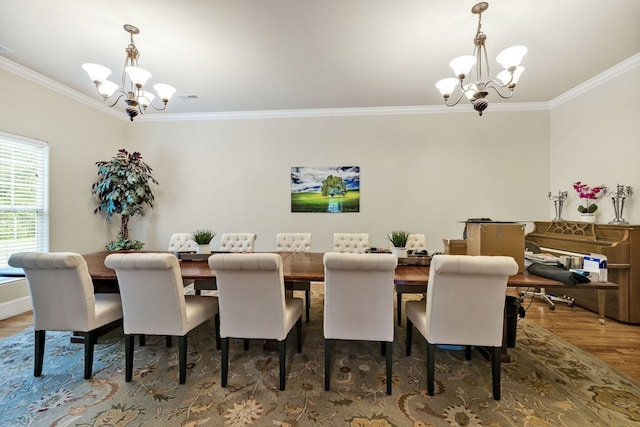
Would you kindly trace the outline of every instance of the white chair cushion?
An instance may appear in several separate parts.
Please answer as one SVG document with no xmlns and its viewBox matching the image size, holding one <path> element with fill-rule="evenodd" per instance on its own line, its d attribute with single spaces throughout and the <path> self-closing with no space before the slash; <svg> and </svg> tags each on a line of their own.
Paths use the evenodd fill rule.
<svg viewBox="0 0 640 427">
<path fill-rule="evenodd" d="M 193 235 L 190 233 L 175 233 L 171 235 L 168 250 L 170 252 L 188 252 L 197 251 L 199 245 L 193 239 Z"/>
<path fill-rule="evenodd" d="M 341 253 L 365 253 L 370 248 L 369 237 L 368 233 L 334 233 L 333 238 L 333 251 Z"/>
<path fill-rule="evenodd" d="M 397 257 L 391 254 L 370 254 L 326 253 L 324 257 L 325 273 L 324 336 L 328 339 L 383 341 L 392 342 L 394 335 L 393 308 L 394 274 L 397 263 Z"/>
<path fill-rule="evenodd" d="M 427 250 L 426 242 L 426 238 L 425 234 L 410 234 L 410 235 L 407 241 L 406 248 L 407 250 L 411 250 L 418 251 Z"/>
<path fill-rule="evenodd" d="M 225 233 L 221 235 L 220 250 L 230 252 L 254 252 L 254 247 L 257 236 L 255 233 Z"/>
<path fill-rule="evenodd" d="M 311 233 L 276 233 L 276 252 L 309 252 L 311 249 Z"/>
</svg>

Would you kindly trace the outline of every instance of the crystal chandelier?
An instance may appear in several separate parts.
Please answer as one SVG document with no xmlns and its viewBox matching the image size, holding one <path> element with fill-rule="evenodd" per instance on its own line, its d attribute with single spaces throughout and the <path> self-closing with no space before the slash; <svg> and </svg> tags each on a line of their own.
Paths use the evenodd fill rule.
<svg viewBox="0 0 640 427">
<path fill-rule="evenodd" d="M 473 55 L 460 56 L 452 60 L 449 64 L 457 78 L 446 78 L 437 82 L 436 86 L 442 95 L 447 106 L 454 106 L 458 104 L 463 96 L 467 97 L 481 117 L 483 112 L 488 106 L 487 95 L 489 94 L 488 89 L 492 89 L 501 97 L 505 99 L 510 98 L 524 68 L 519 65 L 527 51 L 526 46 L 513 46 L 504 50 L 498 54 L 496 59 L 505 69 L 496 76 L 500 83 L 490 77 L 489 63 L 485 45 L 486 37 L 481 28 L 481 15 L 489 6 L 487 2 L 481 2 L 472 7 L 471 12 L 478 15 L 478 26 L 474 41 L 474 50 Z M 461 92 L 456 102 L 450 103 L 449 98 L 457 87 Z M 474 64 L 476 66 L 475 73 L 475 82 L 469 75 Z M 500 92 L 506 88 L 508 92 L 504 94 Z"/>
<path fill-rule="evenodd" d="M 151 76 L 150 72 L 138 66 L 139 52 L 133 40 L 133 34 L 139 34 L 139 29 L 132 25 L 127 24 L 122 28 L 130 34 L 130 42 L 126 49 L 126 57 L 120 86 L 106 78 L 112 73 L 110 69 L 101 65 L 92 63 L 86 63 L 82 66 L 96 86 L 98 92 L 103 98 L 105 103 L 110 107 L 115 106 L 124 96 L 125 111 L 132 122 L 139 113 L 143 115 L 149 105 L 159 111 L 165 109 L 168 102 L 176 91 L 174 87 L 166 84 L 155 84 L 154 88 L 162 102 L 163 106 L 157 107 L 152 103 L 156 97 L 153 93 L 143 90 L 143 86 Z"/>
</svg>

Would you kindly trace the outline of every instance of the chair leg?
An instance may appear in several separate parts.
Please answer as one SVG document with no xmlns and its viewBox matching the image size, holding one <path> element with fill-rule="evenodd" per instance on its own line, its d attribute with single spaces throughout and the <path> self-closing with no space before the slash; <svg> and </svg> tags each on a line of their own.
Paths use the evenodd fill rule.
<svg viewBox="0 0 640 427">
<path fill-rule="evenodd" d="M 413 324 L 409 318 L 407 318 L 406 323 L 406 355 L 409 356 L 411 355 L 412 335 L 413 329 Z"/>
<path fill-rule="evenodd" d="M 43 365 L 45 344 L 46 332 L 45 330 L 35 330 L 35 351 L 34 372 L 34 376 L 37 377 L 41 376 Z"/>
<path fill-rule="evenodd" d="M 221 386 L 226 388 L 227 384 L 228 375 L 229 351 L 229 338 L 221 338 Z"/>
<path fill-rule="evenodd" d="M 465 345 L 465 359 L 467 360 L 471 360 L 472 358 L 472 346 L 470 345 Z"/>
<path fill-rule="evenodd" d="M 300 317 L 296 323 L 296 335 L 297 353 L 301 353 L 302 349 L 302 320 Z"/>
<path fill-rule="evenodd" d="M 247 351 L 249 350 L 249 339 L 244 339 L 243 344 L 244 342 L 244 350 Z"/>
<path fill-rule="evenodd" d="M 381 354 L 384 358 L 387 355 L 386 350 L 386 342 L 382 341 L 380 342 L 381 348 Z"/>
<path fill-rule="evenodd" d="M 491 357 L 492 367 L 492 380 L 493 396 L 495 400 L 501 400 L 501 383 L 500 385 L 501 377 L 501 347 L 492 347 Z"/>
<path fill-rule="evenodd" d="M 84 374 L 84 379 L 90 379 L 92 375 L 93 358 L 94 352 L 94 347 L 97 340 L 97 332 L 94 330 L 84 334 L 85 343 L 84 348 L 85 357 Z"/>
<path fill-rule="evenodd" d="M 139 344 L 141 347 L 146 345 L 146 335 L 142 334 L 140 334 L 139 337 Z"/>
<path fill-rule="evenodd" d="M 132 379 L 133 362 L 134 344 L 134 335 L 125 335 L 125 381 L 129 383 Z"/>
<path fill-rule="evenodd" d="M 278 341 L 279 357 L 279 388 L 282 392 L 285 390 L 286 374 L 286 337 L 283 341 Z M 301 319 L 298 320 L 301 322 Z"/>
<path fill-rule="evenodd" d="M 220 351 L 221 346 L 220 335 L 220 318 L 219 313 L 216 313 L 214 317 L 215 327 L 215 331 L 216 349 Z"/>
<path fill-rule="evenodd" d="M 183 385 L 186 381 L 186 375 L 187 353 L 187 335 L 178 337 L 179 351 L 179 383 Z"/>
<path fill-rule="evenodd" d="M 172 337 L 168 335 L 165 337 L 166 341 L 166 346 L 167 348 L 171 348 L 172 346 Z"/>
<path fill-rule="evenodd" d="M 435 353 L 435 344 L 427 343 L 427 384 L 428 394 L 433 397 L 434 393 L 434 371 L 435 365 L 434 361 Z"/>
<path fill-rule="evenodd" d="M 331 347 L 331 343 L 329 339 L 325 339 L 325 374 L 324 372 L 325 378 L 325 391 L 329 391 L 330 389 L 330 364 L 331 366 L 330 359 Z"/>
<path fill-rule="evenodd" d="M 397 300 L 396 304 L 397 306 L 397 322 L 398 326 L 402 326 L 402 293 L 398 292 L 396 292 Z"/>
<path fill-rule="evenodd" d="M 385 342 L 386 364 L 386 373 L 387 391 L 387 395 L 391 395 L 392 393 L 392 342 Z"/>
<path fill-rule="evenodd" d="M 306 319 L 306 323 L 310 323 L 310 312 L 311 300 L 311 296 L 310 289 L 305 289 L 305 299 Z"/>
<path fill-rule="evenodd" d="M 197 289 L 193 290 L 195 291 L 195 295 L 201 295 L 201 290 Z"/>
</svg>

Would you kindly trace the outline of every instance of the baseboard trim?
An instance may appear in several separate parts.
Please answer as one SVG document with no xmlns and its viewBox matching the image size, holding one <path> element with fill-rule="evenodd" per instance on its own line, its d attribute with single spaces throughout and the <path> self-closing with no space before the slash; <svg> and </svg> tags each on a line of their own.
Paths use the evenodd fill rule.
<svg viewBox="0 0 640 427">
<path fill-rule="evenodd" d="M 6 319 L 32 310 L 31 300 L 30 296 L 26 296 L 17 299 L 2 303 L 0 303 L 0 320 Z"/>
</svg>

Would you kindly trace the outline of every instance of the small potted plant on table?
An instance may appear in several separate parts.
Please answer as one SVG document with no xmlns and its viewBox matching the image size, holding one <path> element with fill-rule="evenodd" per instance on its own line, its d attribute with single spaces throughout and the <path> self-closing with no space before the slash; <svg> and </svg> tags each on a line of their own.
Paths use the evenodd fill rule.
<svg viewBox="0 0 640 427">
<path fill-rule="evenodd" d="M 411 234 L 410 232 L 401 230 L 395 230 L 387 235 L 387 239 L 391 242 L 392 246 L 392 252 L 399 258 L 407 257 L 407 251 L 406 246 L 408 239 Z"/>
<path fill-rule="evenodd" d="M 192 233 L 193 240 L 198 244 L 198 248 L 197 253 L 203 254 L 207 254 L 211 253 L 210 243 L 213 238 L 216 234 L 214 232 L 208 229 L 203 229 L 201 230 L 197 230 Z"/>
</svg>

